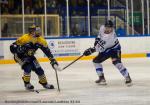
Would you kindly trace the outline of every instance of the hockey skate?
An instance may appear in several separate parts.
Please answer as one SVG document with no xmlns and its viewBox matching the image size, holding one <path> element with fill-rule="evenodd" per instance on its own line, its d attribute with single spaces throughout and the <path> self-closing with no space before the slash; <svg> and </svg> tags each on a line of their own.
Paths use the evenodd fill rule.
<svg viewBox="0 0 150 105">
<path fill-rule="evenodd" d="M 54 89 L 54 86 L 51 84 L 46 83 L 42 83 L 38 82 L 46 89 Z"/>
<path fill-rule="evenodd" d="M 130 77 L 130 75 L 128 75 L 125 79 L 125 84 L 128 86 L 132 86 L 132 81 Z"/>
<path fill-rule="evenodd" d="M 25 83 L 25 86 L 26 90 L 34 90 L 34 86 L 30 83 Z"/>
<path fill-rule="evenodd" d="M 100 77 L 99 75 L 99 79 L 94 82 L 100 85 L 107 85 L 104 75 L 103 73 Z"/>
<path fill-rule="evenodd" d="M 34 90 L 34 86 L 29 82 L 26 82 L 24 79 L 24 77 L 22 77 L 24 84 L 26 90 Z"/>
</svg>

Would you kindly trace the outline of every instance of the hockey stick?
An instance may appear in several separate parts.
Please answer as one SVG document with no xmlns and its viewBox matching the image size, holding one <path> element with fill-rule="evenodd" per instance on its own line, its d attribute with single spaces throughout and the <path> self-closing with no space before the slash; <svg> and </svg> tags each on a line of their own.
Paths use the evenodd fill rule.
<svg viewBox="0 0 150 105">
<path fill-rule="evenodd" d="M 27 90 L 27 91 L 32 92 L 39 93 L 39 90 L 33 90 L 35 89 L 31 90 Z"/>
<path fill-rule="evenodd" d="M 55 66 L 54 64 L 54 68 L 56 76 L 57 83 L 58 91 L 60 92 L 59 82 L 57 70 L 58 66 L 57 65 Z"/>
<path fill-rule="evenodd" d="M 70 66 L 77 61 L 85 55 L 82 55 L 80 56 L 76 59 L 63 68 L 61 71 L 65 70 L 66 68 Z"/>
</svg>

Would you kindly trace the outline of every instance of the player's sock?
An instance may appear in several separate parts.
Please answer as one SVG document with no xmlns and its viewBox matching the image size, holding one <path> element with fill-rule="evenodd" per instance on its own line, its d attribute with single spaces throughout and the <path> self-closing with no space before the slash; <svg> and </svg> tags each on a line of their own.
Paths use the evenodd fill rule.
<svg viewBox="0 0 150 105">
<path fill-rule="evenodd" d="M 120 72 L 124 77 L 124 78 L 128 77 L 128 72 L 126 68 L 124 67 L 122 63 L 118 63 L 116 64 L 115 65 L 115 66 Z"/>
<path fill-rule="evenodd" d="M 95 63 L 94 64 L 96 71 L 97 75 L 100 76 L 103 74 L 103 69 L 102 65 L 103 64 Z"/>
<path fill-rule="evenodd" d="M 96 69 L 97 74 L 99 78 L 99 79 L 95 81 L 95 83 L 102 84 L 102 85 L 106 85 L 106 81 L 104 76 L 102 64 L 96 63 L 94 63 L 94 65 Z"/>
<path fill-rule="evenodd" d="M 103 74 L 103 68 L 96 68 L 97 75 L 100 76 Z"/>
<path fill-rule="evenodd" d="M 22 78 L 24 82 L 24 85 L 27 90 L 31 90 L 35 88 L 34 87 L 30 82 L 30 76 L 31 78 L 30 74 L 24 74 L 24 76 Z"/>
<path fill-rule="evenodd" d="M 124 76 L 125 80 L 125 84 L 127 84 L 127 85 L 132 83 L 132 81 L 129 74 L 127 70 L 123 65 L 122 63 L 118 63 L 114 66 L 116 66 L 116 68 L 118 68 L 121 74 Z"/>
<path fill-rule="evenodd" d="M 44 74 L 40 76 L 39 77 L 39 82 L 44 88 L 49 89 L 54 89 L 54 86 L 52 84 L 48 84 L 47 81 L 47 80 Z"/>
</svg>

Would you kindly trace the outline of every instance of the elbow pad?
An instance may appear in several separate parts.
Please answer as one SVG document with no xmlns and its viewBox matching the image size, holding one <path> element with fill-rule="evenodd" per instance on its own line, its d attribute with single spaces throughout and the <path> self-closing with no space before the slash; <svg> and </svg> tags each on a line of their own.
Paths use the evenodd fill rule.
<svg viewBox="0 0 150 105">
<path fill-rule="evenodd" d="M 10 49 L 11 53 L 14 53 L 12 54 L 17 53 L 18 45 L 14 43 L 10 45 Z"/>
<path fill-rule="evenodd" d="M 10 49 L 11 53 L 14 53 L 12 54 L 17 53 L 21 53 L 25 52 L 26 48 L 25 50 L 25 47 L 17 45 L 18 44 L 14 43 L 10 45 Z"/>
</svg>

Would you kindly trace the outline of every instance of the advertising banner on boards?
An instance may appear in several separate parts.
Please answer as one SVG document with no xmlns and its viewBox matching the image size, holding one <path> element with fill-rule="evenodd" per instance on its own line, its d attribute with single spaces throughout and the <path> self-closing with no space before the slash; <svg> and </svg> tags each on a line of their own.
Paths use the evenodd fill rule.
<svg viewBox="0 0 150 105">
<path fill-rule="evenodd" d="M 52 40 L 47 40 L 48 42 L 49 47 L 51 50 L 51 51 L 54 55 L 54 56 L 58 57 L 56 56 L 76 56 L 80 55 L 81 51 L 80 53 L 80 42 L 81 41 L 72 39 L 66 40 L 68 39 L 64 40 L 58 39 L 59 40 L 54 40 L 50 39 Z"/>
</svg>

